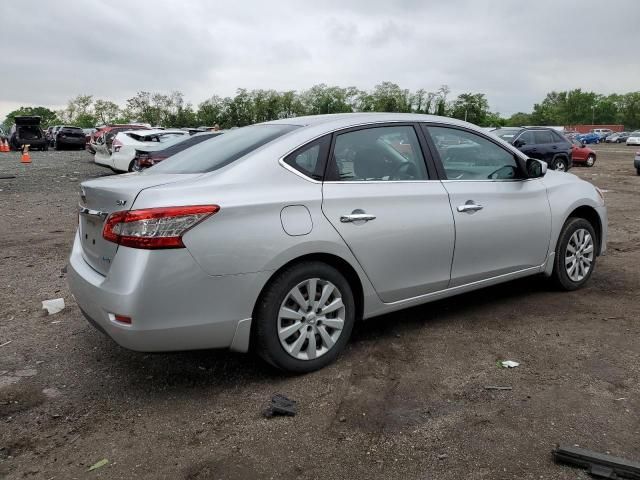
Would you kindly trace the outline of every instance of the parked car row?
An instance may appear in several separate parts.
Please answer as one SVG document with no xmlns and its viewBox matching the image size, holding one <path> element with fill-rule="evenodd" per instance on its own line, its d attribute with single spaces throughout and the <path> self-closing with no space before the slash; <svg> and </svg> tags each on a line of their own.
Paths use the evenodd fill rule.
<svg viewBox="0 0 640 480">
<path fill-rule="evenodd" d="M 162 149 L 190 136 L 188 131 L 176 129 L 143 129 L 141 130 L 127 130 L 117 133 L 113 139 L 110 148 L 106 141 L 94 146 L 96 152 L 94 158 L 96 164 L 108 167 L 117 172 L 132 172 L 134 169 L 136 150 L 140 149 L 148 152 Z"/>
</svg>

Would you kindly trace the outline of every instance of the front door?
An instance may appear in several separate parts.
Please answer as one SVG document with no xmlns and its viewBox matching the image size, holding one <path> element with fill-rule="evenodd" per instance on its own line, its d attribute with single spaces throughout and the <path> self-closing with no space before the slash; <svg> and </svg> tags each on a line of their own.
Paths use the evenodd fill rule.
<svg viewBox="0 0 640 480">
<path fill-rule="evenodd" d="M 454 216 L 456 233 L 455 251 L 451 272 L 451 287 L 462 285 L 542 265 L 546 259 L 550 242 L 551 224 L 551 214 L 546 189 L 541 179 L 523 179 L 522 171 L 513 153 L 487 138 L 468 130 L 449 127 L 428 126 L 428 131 L 439 156 L 447 178 L 442 182 L 449 195 L 451 207 Z M 438 139 L 453 136 L 458 138 L 457 144 L 443 143 Z"/>
<path fill-rule="evenodd" d="M 323 187 L 323 212 L 351 250 L 370 280 L 382 301 L 393 302 L 443 289 L 448 286 L 454 242 L 454 226 L 447 193 L 440 181 L 429 179 L 418 137 L 413 126 L 396 124 L 354 129 L 335 135 Z"/>
</svg>

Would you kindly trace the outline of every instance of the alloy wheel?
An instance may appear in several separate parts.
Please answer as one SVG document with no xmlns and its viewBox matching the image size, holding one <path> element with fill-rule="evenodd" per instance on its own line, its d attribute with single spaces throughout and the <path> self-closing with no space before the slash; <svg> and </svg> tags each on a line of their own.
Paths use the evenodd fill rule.
<svg viewBox="0 0 640 480">
<path fill-rule="evenodd" d="M 575 231 L 567 244 L 565 255 L 565 266 L 568 277 L 575 282 L 580 282 L 587 276 L 592 266 L 594 254 L 594 243 L 591 234 L 585 229 L 582 228 Z"/>
<path fill-rule="evenodd" d="M 588 167 L 592 167 L 594 165 L 595 161 L 595 160 L 592 154 L 587 157 L 586 164 Z"/>
<path fill-rule="evenodd" d="M 566 169 L 565 165 L 564 160 L 560 160 L 558 161 L 557 161 L 555 166 L 555 170 L 560 171 L 565 171 Z"/>
<path fill-rule="evenodd" d="M 313 360 L 327 353 L 333 348 L 341 334 L 345 324 L 346 310 L 340 290 L 331 282 L 318 278 L 311 278 L 300 283 L 292 288 L 286 296 L 279 309 L 277 324 L 278 337 L 281 345 L 289 355 L 299 360 Z"/>
</svg>

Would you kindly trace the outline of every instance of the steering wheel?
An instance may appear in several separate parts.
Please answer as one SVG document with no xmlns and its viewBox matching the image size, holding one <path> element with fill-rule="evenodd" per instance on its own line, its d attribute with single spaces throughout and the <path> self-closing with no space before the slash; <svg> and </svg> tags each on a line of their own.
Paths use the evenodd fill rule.
<svg viewBox="0 0 640 480">
<path fill-rule="evenodd" d="M 498 178 L 508 179 L 515 178 L 516 168 L 510 165 L 506 165 L 494 171 L 487 176 L 488 179 L 500 179 Z M 499 175 L 504 172 L 506 176 Z"/>
<path fill-rule="evenodd" d="M 403 162 L 396 166 L 393 171 L 389 176 L 389 180 L 404 180 L 413 179 L 416 177 L 415 172 L 410 172 L 411 168 L 415 170 L 415 166 L 412 162 L 406 161 L 408 162 Z"/>
</svg>

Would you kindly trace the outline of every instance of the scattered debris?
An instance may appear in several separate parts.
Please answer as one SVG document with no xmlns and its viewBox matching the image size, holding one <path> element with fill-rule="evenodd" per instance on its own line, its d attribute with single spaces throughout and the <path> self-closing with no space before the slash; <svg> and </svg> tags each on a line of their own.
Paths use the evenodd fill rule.
<svg viewBox="0 0 640 480">
<path fill-rule="evenodd" d="M 61 396 L 61 392 L 57 389 L 54 387 L 49 387 L 51 388 L 46 388 L 42 390 L 42 393 L 46 396 L 50 398 L 56 398 L 60 396 Z"/>
<path fill-rule="evenodd" d="M 59 312 L 65 308 L 64 298 L 57 298 L 54 299 L 42 301 L 42 308 L 46 310 L 50 316 Z"/>
<path fill-rule="evenodd" d="M 339 418 L 339 422 L 343 423 L 346 422 L 346 417 L 342 416 Z"/>
<path fill-rule="evenodd" d="M 271 399 L 271 402 L 267 408 L 263 412 L 263 416 L 266 418 L 270 418 L 277 415 L 288 416 L 295 416 L 297 412 L 297 402 L 279 394 L 274 394 Z"/>
<path fill-rule="evenodd" d="M 448 454 L 440 454 L 438 456 L 437 454 L 437 458 L 440 460 L 443 460 L 448 458 Z"/>
<path fill-rule="evenodd" d="M 14 175 L 2 175 L 1 177 L 0 175 L 0 179 L 13 179 L 17 177 Z"/>
<path fill-rule="evenodd" d="M 558 463 L 566 464 L 582 468 L 586 468 L 590 474 L 596 477 L 611 479 L 623 478 L 640 479 L 640 463 L 613 456 L 606 454 L 602 454 L 588 450 L 573 446 L 562 446 L 558 445 L 553 451 L 554 460 Z"/>
<path fill-rule="evenodd" d="M 519 366 L 521 364 L 520 363 L 510 360 L 504 360 L 498 362 L 500 367 L 505 368 L 514 368 Z"/>
<path fill-rule="evenodd" d="M 14 376 L 15 375 L 19 377 L 29 377 L 34 376 L 38 373 L 36 369 L 24 369 L 22 370 L 18 370 L 14 372 Z"/>
<path fill-rule="evenodd" d="M 508 390 L 512 390 L 512 387 L 510 386 L 485 386 L 484 388 L 487 390 L 503 390 L 507 391 Z"/>
<path fill-rule="evenodd" d="M 1 344 L 0 343 L 0 347 L 3 347 L 10 344 L 11 342 L 12 344 L 12 340 L 10 340 L 8 341 Z"/>
<path fill-rule="evenodd" d="M 95 463 L 91 466 L 89 467 L 88 471 L 92 471 L 100 468 L 108 464 L 109 462 L 109 460 L 107 459 L 103 459 Z"/>
</svg>

